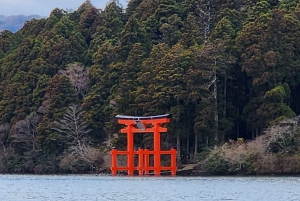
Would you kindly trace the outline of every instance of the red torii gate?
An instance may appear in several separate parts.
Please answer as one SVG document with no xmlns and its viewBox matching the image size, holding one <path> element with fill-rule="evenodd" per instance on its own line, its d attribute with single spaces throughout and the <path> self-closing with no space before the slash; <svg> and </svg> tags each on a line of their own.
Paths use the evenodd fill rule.
<svg viewBox="0 0 300 201">
<path fill-rule="evenodd" d="M 113 148 L 111 152 L 112 158 L 112 164 L 111 169 L 112 175 L 117 175 L 117 171 L 127 171 L 129 175 L 133 175 L 135 170 L 139 170 L 139 175 L 149 174 L 149 171 L 154 171 L 154 175 L 160 175 L 162 170 L 170 170 L 172 175 L 176 175 L 176 169 L 177 171 L 176 162 L 176 157 L 177 151 L 173 148 L 168 151 L 162 151 L 160 148 L 160 133 L 167 132 L 167 128 L 161 127 L 161 123 L 166 123 L 170 121 L 171 115 L 167 114 L 166 115 L 150 116 L 146 117 L 117 115 L 118 123 L 127 125 L 125 128 L 121 129 L 121 133 L 127 133 L 127 151 L 118 151 L 117 149 Z M 154 133 L 154 150 L 144 149 L 139 148 L 139 151 L 134 151 L 134 133 Z M 161 166 L 161 154 L 167 155 L 171 155 L 171 166 Z M 127 155 L 127 166 L 117 166 L 117 155 Z M 154 166 L 150 167 L 149 164 L 149 156 L 154 154 Z M 139 163 L 138 167 L 134 167 L 134 155 L 138 155 L 138 159 Z M 145 127 L 150 124 L 150 127 Z"/>
</svg>

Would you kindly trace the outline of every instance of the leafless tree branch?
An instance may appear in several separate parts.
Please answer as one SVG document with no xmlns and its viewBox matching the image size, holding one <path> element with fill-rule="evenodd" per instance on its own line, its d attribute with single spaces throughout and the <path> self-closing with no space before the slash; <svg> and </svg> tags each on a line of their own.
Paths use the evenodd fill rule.
<svg viewBox="0 0 300 201">
<path fill-rule="evenodd" d="M 52 129 L 62 134 L 58 140 L 59 140 L 66 144 L 70 147 L 72 147 L 73 151 L 79 152 L 81 156 L 84 157 L 84 147 L 87 140 L 86 139 L 86 135 L 93 130 L 89 129 L 86 123 L 83 119 L 83 113 L 78 105 L 72 104 L 74 105 L 69 106 L 69 107 L 63 117 L 58 121 L 54 122 Z"/>
<path fill-rule="evenodd" d="M 82 65 L 78 63 L 74 63 L 69 65 L 66 67 L 66 70 L 63 70 L 59 71 L 59 75 L 60 74 L 67 76 L 70 80 L 77 93 L 83 97 L 85 96 L 88 90 L 88 68 L 87 68 Z"/>
<path fill-rule="evenodd" d="M 11 138 L 13 143 L 15 143 L 19 144 L 19 146 L 28 150 L 32 150 L 35 151 L 36 149 L 36 137 L 37 131 L 36 129 L 41 119 L 42 118 L 38 115 L 34 114 L 32 115 L 27 117 L 23 120 L 19 121 L 14 125 L 13 126 L 11 132 Z"/>
</svg>

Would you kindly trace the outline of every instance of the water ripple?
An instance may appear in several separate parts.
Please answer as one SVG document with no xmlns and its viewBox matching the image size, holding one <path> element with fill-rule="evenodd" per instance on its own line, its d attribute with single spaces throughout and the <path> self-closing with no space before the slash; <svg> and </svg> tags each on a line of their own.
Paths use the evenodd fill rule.
<svg viewBox="0 0 300 201">
<path fill-rule="evenodd" d="M 35 201 L 121 201 L 141 201 L 155 201 L 159 200 L 166 201 L 174 201 L 179 200 L 196 201 L 258 201 L 280 201 L 284 200 L 293 201 L 299 200 L 300 196 L 300 191 L 298 190 L 300 183 L 300 177 L 124 177 L 126 176 L 118 177 L 91 175 L 42 176 L 28 175 L 0 175 L 0 190 L 1 200 L 10 201 L 22 201 L 26 200 Z"/>
</svg>

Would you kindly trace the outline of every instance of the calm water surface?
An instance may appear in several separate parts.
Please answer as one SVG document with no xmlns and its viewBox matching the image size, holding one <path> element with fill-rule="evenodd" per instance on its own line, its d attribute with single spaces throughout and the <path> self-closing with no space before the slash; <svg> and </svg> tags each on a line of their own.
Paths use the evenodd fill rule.
<svg viewBox="0 0 300 201">
<path fill-rule="evenodd" d="M 87 176 L 43 176 L 21 175 L 0 175 L 0 200 L 7 201 L 58 201 L 62 200 L 67 201 L 106 201 L 110 200 L 121 201 L 128 201 L 132 200 L 139 201 L 170 201 L 183 200 L 192 201 L 196 200 L 213 201 L 229 200 L 244 201 L 300 201 L 300 177 L 121 177 L 99 176 L 95 175 Z"/>
</svg>

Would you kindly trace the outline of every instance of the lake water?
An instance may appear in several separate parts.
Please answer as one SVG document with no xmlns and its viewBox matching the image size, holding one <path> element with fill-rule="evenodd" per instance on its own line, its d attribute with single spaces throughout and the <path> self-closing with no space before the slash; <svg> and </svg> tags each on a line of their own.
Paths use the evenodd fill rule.
<svg viewBox="0 0 300 201">
<path fill-rule="evenodd" d="M 300 177 L 125 177 L 127 176 L 117 177 L 92 175 L 74 176 L 44 176 L 22 175 L 0 175 L 0 198 L 4 201 L 61 201 L 106 201 L 110 200 L 115 201 L 128 201 L 132 200 L 139 201 L 174 201 L 179 200 L 196 201 L 226 201 L 230 200 L 241 201 L 300 201 Z"/>
</svg>

